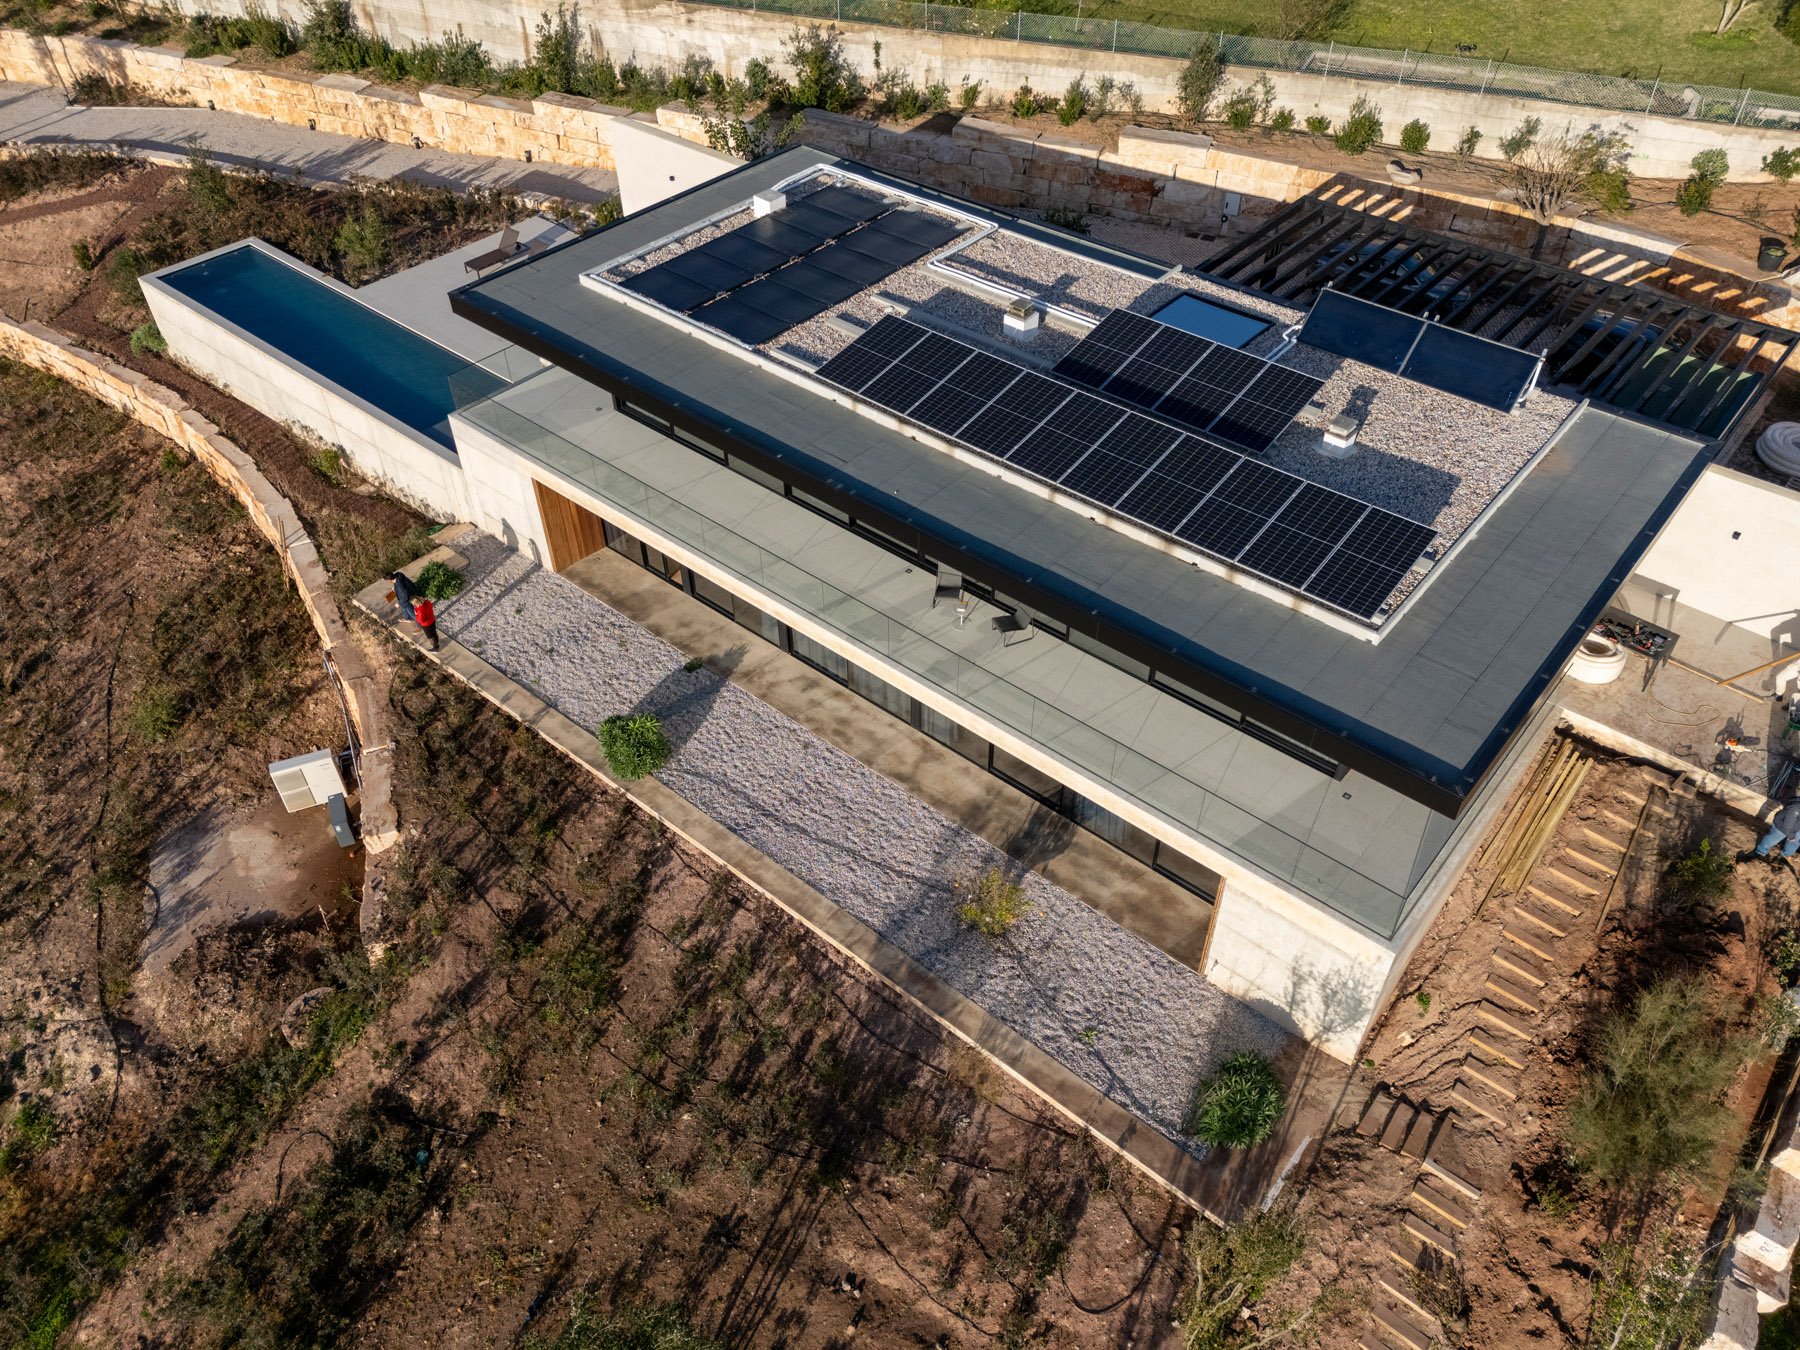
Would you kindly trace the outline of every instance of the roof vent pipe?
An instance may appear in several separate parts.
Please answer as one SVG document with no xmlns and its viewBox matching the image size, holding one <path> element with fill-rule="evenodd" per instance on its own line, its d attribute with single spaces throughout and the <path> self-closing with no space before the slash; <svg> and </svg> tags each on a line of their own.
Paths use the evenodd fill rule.
<svg viewBox="0 0 1800 1350">
<path fill-rule="evenodd" d="M 1296 345 L 1298 336 L 1302 328 L 1302 324 L 1297 323 L 1290 326 L 1283 331 L 1281 343 L 1265 358 L 1271 362 L 1277 361 Z"/>
<path fill-rule="evenodd" d="M 1040 329 L 1042 316 L 1035 304 L 1027 297 L 1019 297 L 1006 306 L 1003 316 L 1003 328 L 1006 335 L 1016 340 L 1026 341 L 1035 337 Z"/>
</svg>

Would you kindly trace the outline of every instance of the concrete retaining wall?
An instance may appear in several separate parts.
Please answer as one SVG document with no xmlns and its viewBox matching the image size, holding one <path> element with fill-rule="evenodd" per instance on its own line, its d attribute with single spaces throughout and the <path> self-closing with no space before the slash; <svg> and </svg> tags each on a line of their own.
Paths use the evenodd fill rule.
<svg viewBox="0 0 1800 1350">
<path fill-rule="evenodd" d="M 1728 151 L 1732 179 L 1759 180 L 1762 158 L 1782 143 L 1793 144 L 1800 136 L 1661 116 L 1619 115 L 1573 105 L 1326 75 L 1244 70 L 1233 73 L 1242 84 L 1266 72 L 1275 88 L 1275 102 L 1304 117 L 1316 113 L 1339 120 L 1360 96 L 1380 105 L 1387 134 L 1397 139 L 1400 126 L 1417 116 L 1432 125 L 1439 145 L 1449 145 L 1471 124 L 1485 133 L 1477 153 L 1498 156 L 1497 141 L 1527 117 L 1541 118 L 1546 131 L 1595 125 L 1624 132 L 1633 147 L 1633 172 L 1650 177 L 1684 177 L 1696 151 L 1720 145 Z M 1026 81 L 1042 93 L 1058 93 L 1076 77 L 1108 75 L 1135 83 L 1149 109 L 1172 112 L 1183 61 L 851 23 L 840 25 L 846 50 L 865 76 L 874 72 L 874 46 L 880 42 L 883 69 L 905 69 L 918 86 L 939 79 L 954 88 L 964 79 L 980 80 L 989 103 L 1005 98 Z M 777 64 L 782 41 L 800 21 L 789 15 L 670 3 L 666 0 L 613 0 L 583 7 L 580 16 L 592 39 L 617 60 L 673 66 L 692 56 L 704 57 L 727 74 L 739 74 L 753 56 Z M 433 41 L 460 28 L 501 61 L 528 59 L 544 0 L 434 0 L 429 4 L 359 0 L 354 9 L 370 29 L 398 45 Z M 251 0 L 174 0 L 180 12 L 240 13 Z M 270 8 L 295 21 L 304 17 L 304 0 L 277 0 Z"/>
<path fill-rule="evenodd" d="M 0 316 L 0 355 L 54 375 L 159 434 L 198 461 L 240 504 L 280 556 L 315 629 L 347 702 L 361 745 L 361 821 L 363 842 L 373 852 L 383 851 L 398 840 L 397 818 L 392 800 L 391 743 L 385 724 L 383 703 L 366 660 L 342 621 L 323 565 L 293 506 L 273 487 L 251 459 L 173 391 L 103 357 L 75 346 L 70 338 L 35 323 L 16 323 Z"/>
<path fill-rule="evenodd" d="M 466 490 L 456 453 L 299 364 L 296 360 L 211 313 L 159 280 L 160 272 L 144 276 L 141 286 L 152 314 L 173 355 L 215 385 L 280 423 L 298 426 L 325 443 L 339 447 L 356 471 L 440 521 L 462 519 L 466 514 Z M 328 287 L 355 298 L 353 290 L 258 240 L 247 240 L 219 252 L 255 247 Z M 200 260 L 191 259 L 169 270 L 178 270 Z"/>
<path fill-rule="evenodd" d="M 35 37 L 16 30 L 0 29 L 0 80 L 67 87 L 86 74 L 134 85 L 168 102 L 212 107 L 337 134 L 409 144 L 463 154 L 559 164 L 612 169 L 610 125 L 630 112 L 572 96 L 551 93 L 532 100 L 509 99 L 436 85 L 415 92 L 382 87 L 350 75 L 279 72 L 241 67 L 229 56 L 188 59 L 175 47 L 146 48 L 123 42 L 77 37 Z M 230 5 L 207 5 L 198 8 L 221 12 Z"/>
</svg>

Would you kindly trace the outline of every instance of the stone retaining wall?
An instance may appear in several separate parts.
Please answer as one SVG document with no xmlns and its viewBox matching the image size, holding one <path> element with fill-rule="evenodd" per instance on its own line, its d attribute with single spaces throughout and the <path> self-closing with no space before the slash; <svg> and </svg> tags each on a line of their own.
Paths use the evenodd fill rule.
<svg viewBox="0 0 1800 1350">
<path fill-rule="evenodd" d="M 76 346 L 67 336 L 38 324 L 0 318 L 0 355 L 55 375 L 169 440 L 192 457 L 241 504 L 264 537 L 275 547 L 313 624 L 350 711 L 361 745 L 361 835 L 371 853 L 382 852 L 399 840 L 397 818 L 392 799 L 391 752 L 381 698 L 367 660 L 350 635 L 329 588 L 329 578 L 296 511 L 259 470 L 254 461 L 176 393 L 138 373 Z"/>
<path fill-rule="evenodd" d="M 134 86 L 168 102 L 209 107 L 337 134 L 424 146 L 453 153 L 604 169 L 613 168 L 609 126 L 630 112 L 582 98 L 551 93 L 527 101 L 434 85 L 415 92 L 383 87 L 351 75 L 269 71 L 240 66 L 228 55 L 189 59 L 174 47 L 146 48 L 123 42 L 80 37 L 36 37 L 13 29 L 0 29 L 0 80 L 68 87 L 87 74 Z"/>
</svg>

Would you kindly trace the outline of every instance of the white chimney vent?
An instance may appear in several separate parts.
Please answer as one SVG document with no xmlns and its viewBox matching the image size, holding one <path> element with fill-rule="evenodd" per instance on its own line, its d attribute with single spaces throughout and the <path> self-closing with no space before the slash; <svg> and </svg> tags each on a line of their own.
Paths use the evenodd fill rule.
<svg viewBox="0 0 1800 1350">
<path fill-rule="evenodd" d="M 1019 340 L 1028 340 L 1035 337 L 1040 328 L 1042 316 L 1032 301 L 1023 296 L 1008 304 L 1003 314 L 1003 328 L 1007 335 Z"/>
<path fill-rule="evenodd" d="M 1333 458 L 1345 458 L 1354 451 L 1361 423 L 1349 413 L 1343 413 L 1334 418 L 1327 424 L 1322 433 L 1322 453 Z"/>
<path fill-rule="evenodd" d="M 786 207 L 788 203 L 786 193 L 772 190 L 755 193 L 752 200 L 753 215 L 759 218 Z"/>
</svg>

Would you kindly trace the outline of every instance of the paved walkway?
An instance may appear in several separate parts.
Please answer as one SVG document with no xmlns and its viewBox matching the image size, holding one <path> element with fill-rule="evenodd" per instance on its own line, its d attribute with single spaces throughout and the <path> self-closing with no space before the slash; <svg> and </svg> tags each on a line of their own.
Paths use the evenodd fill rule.
<svg viewBox="0 0 1800 1350">
<path fill-rule="evenodd" d="M 380 179 L 402 178 L 462 190 L 478 186 L 585 201 L 599 201 L 617 192 L 617 176 L 608 170 L 527 164 L 318 132 L 251 116 L 194 108 L 85 107 L 69 105 L 61 90 L 0 81 L 0 142 L 33 145 L 76 145 L 116 149 L 149 157 L 187 157 L 198 143 L 222 166 L 301 175 L 309 181 L 343 183 L 357 178 Z"/>
</svg>

